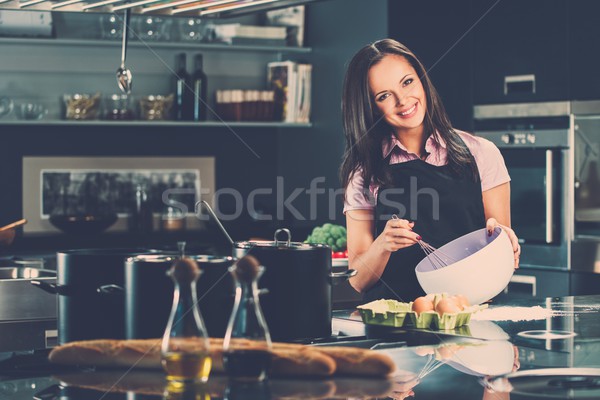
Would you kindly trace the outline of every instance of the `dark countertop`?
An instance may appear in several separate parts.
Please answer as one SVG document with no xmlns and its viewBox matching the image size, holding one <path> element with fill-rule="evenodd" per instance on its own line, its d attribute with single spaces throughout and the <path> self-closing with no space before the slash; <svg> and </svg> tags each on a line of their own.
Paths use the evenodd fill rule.
<svg viewBox="0 0 600 400">
<path fill-rule="evenodd" d="M 519 300 L 504 304 L 489 305 L 492 312 L 502 306 L 521 307 L 540 306 L 554 310 L 547 318 L 525 321 L 472 321 L 467 329 L 437 332 L 411 329 L 367 329 L 349 312 L 335 312 L 334 330 L 350 335 L 356 340 L 362 331 L 369 339 L 368 344 L 391 356 L 399 367 L 398 373 L 386 380 L 338 378 L 329 380 L 288 380 L 274 379 L 262 385 L 250 387 L 230 383 L 224 376 L 212 376 L 207 385 L 190 394 L 177 394 L 165 392 L 164 377 L 161 372 L 76 372 L 72 371 L 24 369 L 19 373 L 4 374 L 0 364 L 0 399 L 32 399 L 35 394 L 47 388 L 45 400 L 136 399 L 274 399 L 278 398 L 317 399 L 336 398 L 359 399 L 383 398 L 402 399 L 413 391 L 416 399 L 482 399 L 486 400 L 551 398 L 558 399 L 600 399 L 600 296 L 583 296 L 530 300 Z M 579 372 L 574 377 L 526 378 L 521 377 L 548 368 L 568 368 L 567 373 Z M 485 378 L 509 373 L 509 380 Z M 61 381 L 65 388 L 51 396 Z M 507 382 L 512 385 L 512 393 L 507 392 Z M 491 385 L 494 391 L 483 387 Z M 528 335 L 526 331 L 539 331 Z M 580 368 L 589 369 L 581 373 Z"/>
</svg>

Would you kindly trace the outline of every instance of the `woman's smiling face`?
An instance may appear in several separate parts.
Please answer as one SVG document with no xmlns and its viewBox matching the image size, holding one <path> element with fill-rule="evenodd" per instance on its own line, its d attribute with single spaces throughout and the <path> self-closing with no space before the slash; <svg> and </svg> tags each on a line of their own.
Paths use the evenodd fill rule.
<svg viewBox="0 0 600 400">
<path fill-rule="evenodd" d="M 412 65 L 403 57 L 398 55 L 387 55 L 381 61 L 370 68 L 368 75 L 369 88 L 374 102 L 384 119 L 394 130 L 398 134 L 406 133 L 421 134 L 423 130 L 423 122 L 426 111 L 426 95 L 420 79 Z"/>
</svg>

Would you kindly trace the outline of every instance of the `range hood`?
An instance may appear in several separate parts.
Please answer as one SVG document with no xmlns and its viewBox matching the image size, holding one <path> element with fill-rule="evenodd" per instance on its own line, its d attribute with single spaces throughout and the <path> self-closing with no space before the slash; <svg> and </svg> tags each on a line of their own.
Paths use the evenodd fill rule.
<svg viewBox="0 0 600 400">
<path fill-rule="evenodd" d="M 90 12 L 111 13 L 122 12 L 129 8 L 132 14 L 181 16 L 190 17 L 221 18 L 232 17 L 250 13 L 313 3 L 320 0 L 131 0 L 4 0 L 0 0 L 0 9 L 15 10 L 26 10 L 64 12 Z"/>
</svg>

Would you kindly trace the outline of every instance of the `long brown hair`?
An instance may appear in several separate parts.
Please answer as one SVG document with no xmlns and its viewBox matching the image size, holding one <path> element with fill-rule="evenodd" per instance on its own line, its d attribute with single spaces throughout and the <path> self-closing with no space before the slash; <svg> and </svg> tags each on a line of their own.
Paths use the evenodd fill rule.
<svg viewBox="0 0 600 400">
<path fill-rule="evenodd" d="M 364 189 L 367 189 L 371 182 L 381 185 L 391 184 L 391 178 L 386 171 L 382 154 L 382 141 L 390 136 L 390 127 L 379 115 L 369 90 L 368 75 L 370 68 L 389 55 L 398 55 L 404 57 L 416 71 L 425 91 L 427 107 L 424 122 L 424 131 L 427 136 L 434 134 L 439 135 L 446 142 L 448 165 L 455 174 L 469 174 L 475 180 L 476 170 L 473 158 L 453 128 L 438 94 L 430 80 L 424 67 L 412 51 L 402 44 L 392 39 L 383 39 L 366 46 L 359 50 L 350 62 L 344 79 L 342 101 L 342 112 L 346 143 L 346 149 L 340 171 L 342 185 L 346 188 L 354 173 L 361 169 L 364 180 Z"/>
</svg>

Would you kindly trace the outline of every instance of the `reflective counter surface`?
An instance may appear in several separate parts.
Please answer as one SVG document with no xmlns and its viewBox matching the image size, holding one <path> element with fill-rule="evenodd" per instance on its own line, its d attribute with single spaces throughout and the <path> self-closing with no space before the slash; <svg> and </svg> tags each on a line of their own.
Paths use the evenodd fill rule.
<svg viewBox="0 0 600 400">
<path fill-rule="evenodd" d="M 264 383 L 252 385 L 231 382 L 225 376 L 213 375 L 207 384 L 190 387 L 185 390 L 168 388 L 160 371 L 82 371 L 35 365 L 31 360 L 25 364 L 0 362 L 0 399 L 86 400 L 219 399 L 402 399 L 412 396 L 418 399 L 600 399 L 600 295 L 533 300 L 525 300 L 490 305 L 489 311 L 497 311 L 504 306 L 515 307 L 511 320 L 476 320 L 461 329 L 438 332 L 414 329 L 365 329 L 354 311 L 334 312 L 334 329 L 353 338 L 347 344 L 366 345 L 389 355 L 398 366 L 397 373 L 386 379 L 367 379 L 344 377 L 329 379 L 272 379 Z M 548 315 L 543 319 L 519 320 L 529 316 L 524 307 L 542 306 Z M 358 340 L 362 331 L 368 340 Z"/>
</svg>

